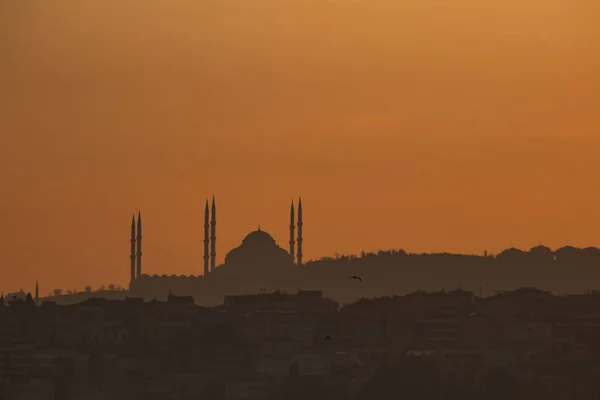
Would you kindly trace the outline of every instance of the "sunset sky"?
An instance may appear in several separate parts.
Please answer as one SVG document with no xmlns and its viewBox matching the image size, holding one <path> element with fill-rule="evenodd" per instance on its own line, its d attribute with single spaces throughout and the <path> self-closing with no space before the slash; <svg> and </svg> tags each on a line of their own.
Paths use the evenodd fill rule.
<svg viewBox="0 0 600 400">
<path fill-rule="evenodd" d="M 151 274 L 201 274 L 204 201 L 216 194 L 218 211 L 217 240 L 218 262 L 259 224 L 287 249 L 290 202 L 303 196 L 305 260 L 328 255 L 393 248 L 416 252 L 494 253 L 512 246 L 526 249 L 541 242 L 550 247 L 600 245 L 600 7 L 598 0 L 334 0 L 90 0 L 0 1 L 0 291 L 33 290 L 37 278 L 43 296 L 55 288 L 74 289 L 112 283 L 127 286 L 129 277 L 129 232 L 132 213 L 141 210 L 144 226 L 143 272 Z"/>
</svg>

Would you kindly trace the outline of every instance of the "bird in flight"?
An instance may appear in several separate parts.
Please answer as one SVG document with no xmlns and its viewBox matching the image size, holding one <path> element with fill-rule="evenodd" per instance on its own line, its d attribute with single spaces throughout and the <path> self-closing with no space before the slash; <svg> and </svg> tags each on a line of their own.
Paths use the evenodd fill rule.
<svg viewBox="0 0 600 400">
<path fill-rule="evenodd" d="M 351 280 L 355 279 L 360 281 L 361 283 L 362 281 L 361 277 L 357 276 L 352 276 L 347 279 Z"/>
<path fill-rule="evenodd" d="M 329 335 L 325 336 L 324 340 L 330 340 L 334 339 L 330 336 Z"/>
</svg>

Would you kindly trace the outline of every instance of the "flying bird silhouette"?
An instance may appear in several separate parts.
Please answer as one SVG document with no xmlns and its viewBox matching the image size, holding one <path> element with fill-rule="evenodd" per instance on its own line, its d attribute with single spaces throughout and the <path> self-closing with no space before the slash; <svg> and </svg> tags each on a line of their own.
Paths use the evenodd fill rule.
<svg viewBox="0 0 600 400">
<path fill-rule="evenodd" d="M 332 337 L 328 335 L 329 336 L 325 336 L 324 340 L 332 340 L 333 338 Z"/>
<path fill-rule="evenodd" d="M 362 280 L 361 277 L 357 276 L 352 276 L 347 279 L 352 280 L 354 279 L 359 280 L 362 284 Z"/>
</svg>

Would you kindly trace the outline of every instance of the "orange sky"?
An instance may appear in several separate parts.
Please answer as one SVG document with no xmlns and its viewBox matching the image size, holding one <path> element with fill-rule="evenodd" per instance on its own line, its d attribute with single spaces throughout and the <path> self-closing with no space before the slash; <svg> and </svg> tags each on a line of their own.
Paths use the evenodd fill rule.
<svg viewBox="0 0 600 400">
<path fill-rule="evenodd" d="M 144 222 L 144 273 L 201 274 L 204 200 L 215 193 L 218 201 L 218 260 L 259 224 L 287 248 L 290 199 L 303 196 L 305 220 L 305 258 L 399 247 L 409 251 L 496 252 L 511 246 L 528 248 L 541 242 L 551 247 L 600 245 L 600 27 L 600 10 L 596 0 L 435 0 L 253 0 L 148 0 L 40 1 L 0 1 L 0 291 L 32 290 L 38 278 L 44 295 L 54 288 L 77 289 L 111 283 L 127 285 L 129 274 L 129 226 L 132 213 L 141 208 Z"/>
</svg>

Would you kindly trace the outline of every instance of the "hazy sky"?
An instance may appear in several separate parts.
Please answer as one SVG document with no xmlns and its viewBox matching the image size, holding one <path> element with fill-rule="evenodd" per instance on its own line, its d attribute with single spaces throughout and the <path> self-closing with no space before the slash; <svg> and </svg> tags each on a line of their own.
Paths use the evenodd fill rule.
<svg viewBox="0 0 600 400">
<path fill-rule="evenodd" d="M 528 248 L 541 242 L 551 247 L 600 245 L 600 33 L 598 0 L 371 0 L 365 1 L 285 0 L 90 0 L 0 1 L 0 291 L 33 290 L 37 278 L 43 295 L 57 287 L 72 289 L 114 283 L 126 286 L 129 278 L 129 234 L 131 215 L 141 209 L 144 223 L 143 271 L 150 274 L 201 274 L 204 200 L 216 194 L 218 207 L 217 250 L 219 261 L 259 224 L 287 249 L 289 208 L 292 198 L 304 197 L 305 258 L 390 248 L 419 252 L 496 252 L 511 246 Z"/>
</svg>

